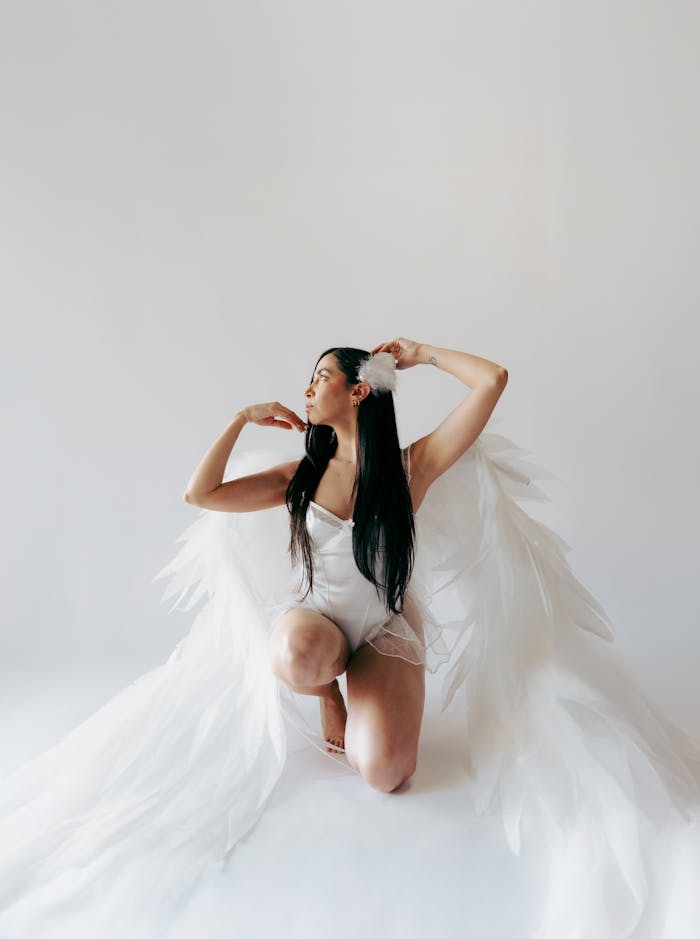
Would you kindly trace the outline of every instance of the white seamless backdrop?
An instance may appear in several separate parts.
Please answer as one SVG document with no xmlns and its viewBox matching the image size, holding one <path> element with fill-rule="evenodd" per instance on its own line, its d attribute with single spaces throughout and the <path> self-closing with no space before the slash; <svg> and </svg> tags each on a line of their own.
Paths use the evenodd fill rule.
<svg viewBox="0 0 700 939">
<path fill-rule="evenodd" d="M 698 732 L 698 558 L 700 451 L 697 428 L 699 135 L 699 8 L 684 2 L 296 2 L 5 3 L 0 14 L 0 96 L 4 113 L 0 197 L 3 421 L 2 662 L 6 684 L 78 666 L 86 678 L 109 666 L 132 678 L 164 659 L 191 622 L 159 605 L 161 587 L 150 579 L 175 551 L 175 537 L 200 511 L 181 501 L 192 468 L 238 407 L 277 398 L 301 411 L 302 393 L 318 353 L 331 344 L 370 345 L 399 335 L 474 352 L 505 364 L 511 377 L 488 429 L 506 434 L 560 478 L 547 486 L 553 502 L 535 510 L 572 545 L 571 564 L 611 615 L 621 645 L 651 692 L 686 729 Z M 397 405 L 404 443 L 432 427 L 465 392 L 456 380 L 427 367 L 401 373 Z M 240 447 L 287 446 L 284 432 L 250 427 L 243 432 Z"/>
</svg>

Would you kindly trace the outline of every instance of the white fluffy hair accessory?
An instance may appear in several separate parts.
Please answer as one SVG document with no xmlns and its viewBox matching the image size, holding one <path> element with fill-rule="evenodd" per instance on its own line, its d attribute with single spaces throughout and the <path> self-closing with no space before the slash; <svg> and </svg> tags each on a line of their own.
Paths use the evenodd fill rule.
<svg viewBox="0 0 700 939">
<path fill-rule="evenodd" d="M 385 391 L 396 391 L 396 360 L 389 352 L 381 352 L 365 358 L 358 368 L 357 373 L 358 381 L 366 382 L 375 394 Z"/>
</svg>

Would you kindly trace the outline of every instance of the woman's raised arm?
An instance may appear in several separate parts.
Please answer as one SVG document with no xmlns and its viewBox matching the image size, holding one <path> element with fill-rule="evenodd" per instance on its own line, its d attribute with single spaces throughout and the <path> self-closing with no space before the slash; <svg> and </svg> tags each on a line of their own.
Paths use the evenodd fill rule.
<svg viewBox="0 0 700 939">
<path fill-rule="evenodd" d="M 397 339 L 377 346 L 372 352 L 390 352 L 396 360 L 398 370 L 420 364 L 429 364 L 456 377 L 472 390 L 467 397 L 449 413 L 434 431 L 411 444 L 411 474 L 421 476 L 424 489 L 456 462 L 478 437 L 491 415 L 508 379 L 508 373 L 505 367 L 481 357 L 460 351 L 442 348 L 405 339 Z"/>
<path fill-rule="evenodd" d="M 207 451 L 190 479 L 184 494 L 184 501 L 202 508 L 227 512 L 248 512 L 284 504 L 286 489 L 298 465 L 298 460 L 276 465 L 267 470 L 222 483 L 228 459 L 242 429 L 248 423 L 305 431 L 307 425 L 298 415 L 278 402 L 253 405 L 237 412 L 232 421 Z"/>
</svg>

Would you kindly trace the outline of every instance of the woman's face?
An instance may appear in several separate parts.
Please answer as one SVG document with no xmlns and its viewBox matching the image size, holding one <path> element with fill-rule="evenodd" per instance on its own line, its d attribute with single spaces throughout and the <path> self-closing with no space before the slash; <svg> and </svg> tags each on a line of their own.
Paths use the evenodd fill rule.
<svg viewBox="0 0 700 939">
<path fill-rule="evenodd" d="M 305 392 L 307 417 L 308 423 L 316 425 L 332 425 L 339 420 L 346 421 L 349 413 L 354 411 L 353 403 L 353 390 L 356 386 L 348 384 L 345 375 L 341 370 L 333 353 L 329 353 L 320 359 L 316 366 L 312 380 Z"/>
</svg>

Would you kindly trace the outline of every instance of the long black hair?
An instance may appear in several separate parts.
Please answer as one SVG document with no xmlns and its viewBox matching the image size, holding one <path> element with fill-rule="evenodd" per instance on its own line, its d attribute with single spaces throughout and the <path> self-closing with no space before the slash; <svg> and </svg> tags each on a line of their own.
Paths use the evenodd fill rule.
<svg viewBox="0 0 700 939">
<path fill-rule="evenodd" d="M 361 401 L 358 409 L 357 470 L 354 486 L 356 494 L 353 516 L 353 554 L 359 571 L 383 594 L 387 612 L 397 613 L 401 611 L 413 567 L 415 530 L 411 498 L 401 454 L 391 391 L 372 392 Z M 313 551 L 306 524 L 307 510 L 329 461 L 337 449 L 337 438 L 332 426 L 308 423 L 305 439 L 306 452 L 286 490 L 286 502 L 290 515 L 290 551 L 293 562 L 302 560 L 307 582 L 306 596 L 313 587 Z M 357 370 L 370 353 L 351 347 L 334 347 L 325 351 L 318 360 L 332 352 L 349 386 L 358 383 Z"/>
</svg>

